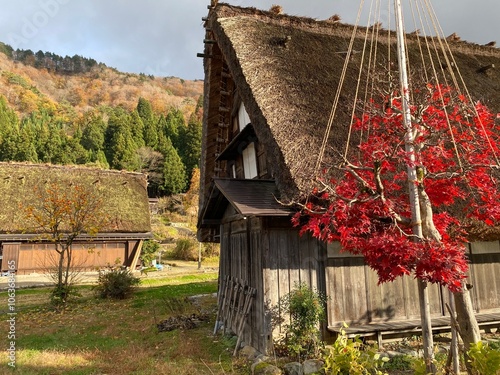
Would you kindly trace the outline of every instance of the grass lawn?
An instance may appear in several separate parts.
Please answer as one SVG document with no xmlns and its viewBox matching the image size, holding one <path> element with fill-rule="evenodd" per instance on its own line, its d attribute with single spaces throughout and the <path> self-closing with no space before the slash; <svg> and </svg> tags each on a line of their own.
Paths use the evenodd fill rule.
<svg viewBox="0 0 500 375">
<path fill-rule="evenodd" d="M 144 279 L 134 296 L 126 300 L 105 300 L 95 298 L 90 286 L 78 287 L 82 297 L 68 304 L 67 308 L 57 313 L 48 303 L 49 289 L 36 289 L 18 290 L 16 294 L 16 369 L 9 368 L 6 349 L 0 361 L 0 374 L 110 374 L 173 374 L 177 375 L 192 374 L 248 374 L 247 370 L 233 366 L 231 342 L 226 338 L 212 335 L 215 316 L 216 299 L 212 294 L 216 292 L 216 272 L 165 278 Z M 156 324 L 172 316 L 189 314 L 201 312 L 209 313 L 210 319 L 194 329 L 157 332 Z M 10 341 L 7 337 L 9 326 L 7 319 L 7 293 L 3 291 L 0 295 L 3 316 L 0 328 L 3 348 L 7 348 Z M 186 296 L 206 294 L 196 306 L 185 301 Z"/>
</svg>

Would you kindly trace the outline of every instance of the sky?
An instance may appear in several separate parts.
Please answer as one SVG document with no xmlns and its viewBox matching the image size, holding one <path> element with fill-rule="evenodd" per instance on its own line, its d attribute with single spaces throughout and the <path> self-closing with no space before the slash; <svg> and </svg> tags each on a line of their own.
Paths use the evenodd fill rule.
<svg viewBox="0 0 500 375">
<path fill-rule="evenodd" d="M 0 41 L 17 48 L 56 53 L 62 56 L 79 55 L 94 59 L 123 72 L 151 74 L 157 76 L 173 76 L 185 79 L 203 79 L 202 59 L 195 55 L 203 50 L 204 32 L 202 18 L 207 15 L 210 0 L 0 0 Z M 484 44 L 498 39 L 500 46 L 500 0 L 401 0 L 407 21 L 413 19 L 410 10 L 415 4 L 423 10 L 423 5 L 431 3 L 445 36 L 455 32 L 464 40 L 480 44 Z M 390 18 L 388 8 L 392 9 L 392 0 L 371 1 L 367 0 L 225 0 L 230 4 L 267 10 L 274 4 L 281 5 L 285 14 L 323 19 L 335 14 L 341 15 L 342 22 L 355 23 L 360 3 L 364 3 L 360 25 L 366 25 L 371 4 L 381 4 L 380 21 L 387 27 Z M 406 23 L 407 31 L 413 31 L 416 27 L 411 21 Z"/>
</svg>

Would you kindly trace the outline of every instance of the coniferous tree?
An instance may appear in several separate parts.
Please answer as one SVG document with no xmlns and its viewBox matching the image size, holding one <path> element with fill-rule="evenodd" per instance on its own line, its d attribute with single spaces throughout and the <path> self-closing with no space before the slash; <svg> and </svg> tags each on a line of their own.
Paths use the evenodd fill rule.
<svg viewBox="0 0 500 375">
<path fill-rule="evenodd" d="M 117 110 L 109 119 L 105 140 L 105 148 L 106 156 L 111 168 L 116 169 L 137 170 L 139 166 L 139 162 L 137 154 L 137 146 L 134 141 L 128 119 L 129 118 L 127 114 L 121 110 Z"/>
<path fill-rule="evenodd" d="M 149 147 L 154 148 L 156 147 L 158 140 L 158 130 L 156 117 L 153 112 L 152 107 L 150 102 L 145 99 L 141 97 L 138 102 L 137 108 L 136 109 L 139 116 L 142 121 L 143 125 L 143 136 L 144 144 Z"/>
<path fill-rule="evenodd" d="M 144 135 L 144 123 L 137 110 L 133 110 L 130 114 L 130 123 L 132 134 L 132 136 L 138 148 L 145 146 Z"/>
<path fill-rule="evenodd" d="M 178 151 L 181 158 L 186 168 L 188 179 L 191 179 L 193 169 L 199 166 L 199 160 L 201 152 L 201 146 L 202 126 L 201 122 L 194 113 L 190 117 L 187 128 L 180 143 Z"/>
<path fill-rule="evenodd" d="M 184 191 L 186 187 L 187 181 L 185 166 L 177 153 L 170 140 L 171 139 L 166 138 L 166 144 L 164 153 L 165 159 L 163 169 L 163 176 L 164 180 L 161 188 L 161 192 L 167 195 L 176 194 Z"/>
<path fill-rule="evenodd" d="M 186 127 L 184 117 L 182 113 L 179 109 L 172 108 L 167 114 L 166 119 L 166 127 L 165 134 L 171 141 L 173 145 L 176 149 L 179 149 L 179 144 L 183 136 Z"/>
<path fill-rule="evenodd" d="M 101 116 L 91 114 L 86 120 L 86 125 L 84 126 L 80 140 L 80 143 L 87 152 L 89 156 L 88 159 L 89 162 L 97 162 L 99 151 L 103 157 L 104 156 L 105 136 L 107 126 L 103 120 Z"/>
</svg>

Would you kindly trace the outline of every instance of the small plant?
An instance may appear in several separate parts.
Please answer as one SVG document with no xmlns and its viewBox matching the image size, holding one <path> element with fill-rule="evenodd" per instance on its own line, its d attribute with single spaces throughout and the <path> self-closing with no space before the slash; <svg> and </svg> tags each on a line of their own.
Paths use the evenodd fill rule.
<svg viewBox="0 0 500 375">
<path fill-rule="evenodd" d="M 476 344 L 471 344 L 471 347 L 468 353 L 469 360 L 475 373 L 479 375 L 496 375 L 500 373 L 500 349 L 495 349 L 484 343 L 480 341 Z"/>
<path fill-rule="evenodd" d="M 345 329 L 341 329 L 340 333 L 333 345 L 325 346 L 323 359 L 325 363 L 325 373 L 329 375 L 345 374 L 358 375 L 365 375 L 372 374 L 379 375 L 388 374 L 381 370 L 385 363 L 390 359 L 377 353 L 377 348 L 372 346 L 365 346 L 359 337 L 352 338 L 348 338 Z"/>
<path fill-rule="evenodd" d="M 432 362 L 434 366 L 435 370 L 435 375 L 444 375 L 449 373 L 449 369 L 447 367 L 447 362 L 448 356 L 443 353 L 437 353 L 435 348 L 434 358 Z M 429 372 L 424 358 L 420 357 L 414 357 L 410 359 L 411 363 L 411 369 L 415 372 L 412 372 L 416 375 L 427 375 Z"/>
<path fill-rule="evenodd" d="M 410 370 L 413 359 L 411 356 L 407 355 L 397 355 L 395 356 L 390 358 L 390 361 L 386 362 L 385 366 L 384 364 L 384 369 L 389 370 Z"/>
<path fill-rule="evenodd" d="M 140 279 L 132 275 L 130 271 L 126 269 L 113 269 L 109 271 L 100 271 L 98 279 L 98 283 L 95 287 L 96 294 L 102 298 L 125 299 L 131 295 L 134 289 L 134 287 L 140 283 Z"/>
<path fill-rule="evenodd" d="M 52 290 L 50 296 L 50 300 L 53 305 L 57 307 L 61 307 L 71 298 L 75 297 L 75 298 L 80 296 L 76 289 L 73 285 L 69 284 L 70 285 L 59 285 L 61 286 L 56 285 Z"/>
<path fill-rule="evenodd" d="M 290 316 L 290 323 L 284 326 L 286 334 L 282 341 L 282 343 L 290 354 L 294 354 L 300 359 L 309 356 L 315 356 L 319 354 L 319 350 L 322 345 L 320 338 L 319 324 L 325 317 L 325 297 L 317 291 L 312 289 L 306 283 L 296 283 L 294 290 L 280 299 L 279 304 L 281 311 L 279 321 L 283 321 L 283 316 Z"/>
</svg>

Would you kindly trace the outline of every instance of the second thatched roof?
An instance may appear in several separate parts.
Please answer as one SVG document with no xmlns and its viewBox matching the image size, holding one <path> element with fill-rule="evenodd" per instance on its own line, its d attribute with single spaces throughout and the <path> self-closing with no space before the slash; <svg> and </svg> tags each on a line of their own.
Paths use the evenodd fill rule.
<svg viewBox="0 0 500 375">
<path fill-rule="evenodd" d="M 102 199 L 102 213 L 109 218 L 105 227 L 100 229 L 100 233 L 151 233 L 149 205 L 146 187 L 147 183 L 146 176 L 139 173 L 123 172 L 73 166 L 59 166 L 43 164 L 0 163 L 0 233 L 5 234 L 28 233 L 30 226 L 21 210 L 29 205 L 37 206 L 37 196 L 36 191 L 48 184 L 56 184 L 63 188 L 69 188 L 73 185 L 79 185 L 91 190 L 98 191 Z"/>
</svg>

